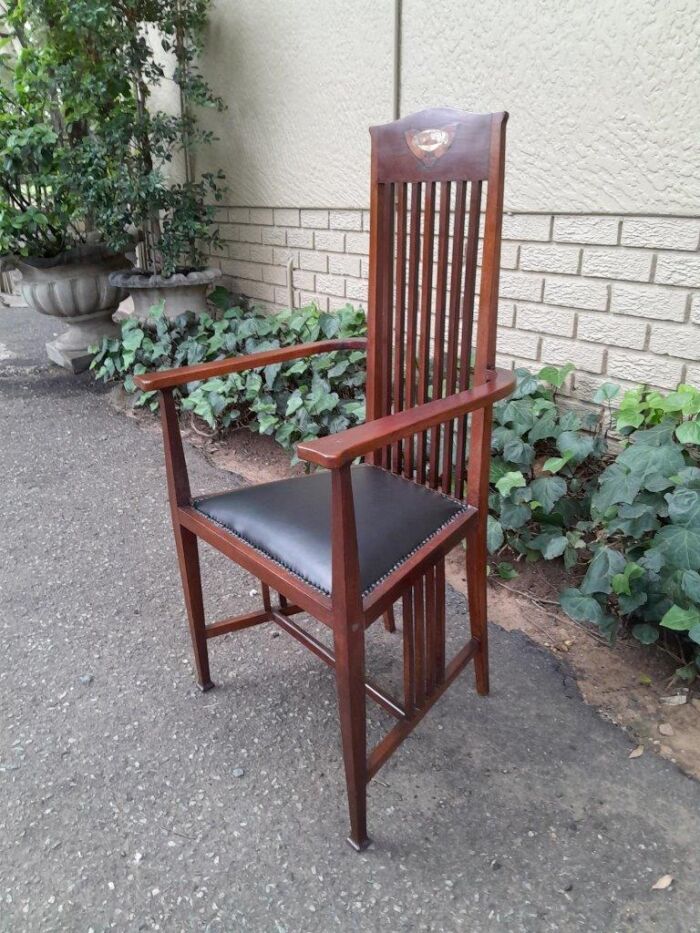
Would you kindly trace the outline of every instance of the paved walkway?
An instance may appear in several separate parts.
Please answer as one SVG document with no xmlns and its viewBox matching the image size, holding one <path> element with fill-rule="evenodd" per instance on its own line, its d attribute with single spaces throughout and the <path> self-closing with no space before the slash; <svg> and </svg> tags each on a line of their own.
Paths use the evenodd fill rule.
<svg viewBox="0 0 700 933">
<path fill-rule="evenodd" d="M 0 310 L 0 465 L 4 485 L 0 548 L 0 930 L 4 931 L 319 931 L 621 931 L 700 931 L 700 786 L 651 754 L 629 761 L 629 739 L 584 704 L 564 667 L 516 633 L 493 632 L 493 694 L 478 700 L 469 674 L 464 675 L 370 786 L 370 828 L 376 845 L 360 856 L 344 844 L 346 815 L 333 682 L 330 672 L 296 643 L 265 626 L 219 640 L 212 647 L 213 675 L 220 687 L 204 696 L 193 689 L 188 638 L 166 508 L 160 438 L 112 410 L 100 387 L 47 366 L 41 348 L 54 323 L 21 309 Z M 212 617 L 253 607 L 253 582 L 215 554 L 205 556 Z M 371 637 L 371 666 L 376 676 L 396 676 L 398 657 L 392 637 L 378 630 Z M 194 489 L 213 490 L 232 480 L 190 452 Z M 450 594 L 450 626 L 465 626 L 462 599 Z M 652 882 L 667 872 L 676 879 L 669 892 L 651 892 Z"/>
</svg>

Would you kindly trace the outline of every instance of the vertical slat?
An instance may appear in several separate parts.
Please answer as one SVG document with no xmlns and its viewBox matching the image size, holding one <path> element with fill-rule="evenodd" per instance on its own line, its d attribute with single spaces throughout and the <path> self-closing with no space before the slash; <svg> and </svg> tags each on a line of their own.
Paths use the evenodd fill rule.
<svg viewBox="0 0 700 933">
<path fill-rule="evenodd" d="M 393 411 L 398 412 L 404 409 L 404 385 L 406 376 L 405 351 L 406 277 L 407 196 L 407 183 L 402 183 L 397 186 L 396 272 L 395 276 L 396 288 L 394 326 L 394 340 Z M 393 445 L 391 468 L 393 472 L 400 473 L 402 466 L 402 444 L 398 442 Z"/>
<path fill-rule="evenodd" d="M 417 400 L 419 404 L 429 401 L 429 377 L 433 263 L 433 258 L 436 182 L 426 182 L 422 251 L 422 270 L 419 349 L 418 396 Z M 417 481 L 422 484 L 426 481 L 427 452 L 427 439 L 424 431 L 418 437 L 417 471 Z"/>
<path fill-rule="evenodd" d="M 443 558 L 436 566 L 436 619 L 437 623 L 436 652 L 436 682 L 439 686 L 444 682 L 445 670 L 445 642 L 446 638 L 445 621 L 445 562 Z"/>
<path fill-rule="evenodd" d="M 413 586 L 414 610 L 415 652 L 415 703 L 419 708 L 425 703 L 425 670 L 426 664 L 425 641 L 425 621 L 423 579 L 421 576 Z"/>
<path fill-rule="evenodd" d="M 407 716 L 412 716 L 415 705 L 415 637 L 412 599 L 410 591 L 403 595 L 402 599 L 403 617 L 403 672 L 404 694 L 404 705 Z"/>
<path fill-rule="evenodd" d="M 436 626 L 435 576 L 434 568 L 430 567 L 426 572 L 425 577 L 426 602 L 425 609 L 426 639 L 426 663 L 425 667 L 426 681 L 426 693 L 429 698 L 435 690 Z"/>
<path fill-rule="evenodd" d="M 393 239 L 394 221 L 393 184 L 387 183 L 381 186 L 380 191 L 381 213 L 379 253 L 382 270 L 380 289 L 380 306 L 378 316 L 378 333 L 380 338 L 382 362 L 379 388 L 378 389 L 379 403 L 378 418 L 391 412 L 392 342 L 393 276 Z M 381 448 L 375 461 L 384 467 L 390 467 L 390 448 Z"/>
<path fill-rule="evenodd" d="M 436 289 L 433 361 L 432 399 L 442 398 L 444 378 L 445 335 L 449 242 L 449 229 L 451 198 L 451 182 L 443 182 L 440 186 L 438 234 L 437 285 Z M 436 424 L 430 431 L 429 486 L 437 489 L 440 469 L 440 448 L 441 426 Z"/>
<path fill-rule="evenodd" d="M 458 385 L 460 392 L 470 386 L 470 378 L 471 356 L 478 242 L 482 185 L 481 181 L 471 182 L 468 231 L 465 252 L 465 277 L 462 310 L 462 326 Z M 454 495 L 459 498 L 464 498 L 464 489 L 466 460 L 467 416 L 458 419 L 456 451 L 455 488 Z"/>
<path fill-rule="evenodd" d="M 379 317 L 381 308 L 382 281 L 381 242 L 381 187 L 377 180 L 377 153 L 373 147 L 372 154 L 371 185 L 370 194 L 370 224 L 368 302 L 368 338 L 366 400 L 366 415 L 368 422 L 380 417 L 383 355 Z M 366 458 L 372 463 L 379 463 L 379 454 L 375 450 Z"/>
<path fill-rule="evenodd" d="M 482 263 L 479 303 L 479 327 L 475 365 L 475 384 L 481 384 L 486 379 L 487 371 L 495 366 L 498 297 L 502 226 L 505 142 L 504 121 L 492 118 L 489 176 L 485 213 L 484 245 Z"/>
<path fill-rule="evenodd" d="M 465 181 L 459 181 L 456 186 L 455 199 L 449 305 L 445 391 L 446 395 L 454 394 L 457 386 L 459 323 L 459 309 L 462 292 L 463 244 L 465 226 L 466 192 L 467 185 Z M 442 491 L 449 495 L 452 491 L 452 465 L 455 422 L 448 422 L 444 427 L 442 467 Z"/>
<path fill-rule="evenodd" d="M 419 304 L 419 276 L 421 201 L 421 183 L 412 183 L 411 190 L 408 278 L 407 320 L 406 329 L 406 367 L 405 406 L 408 410 L 416 405 L 416 363 L 418 308 Z M 404 476 L 412 479 L 414 471 L 414 437 L 408 437 L 404 444 Z"/>
</svg>

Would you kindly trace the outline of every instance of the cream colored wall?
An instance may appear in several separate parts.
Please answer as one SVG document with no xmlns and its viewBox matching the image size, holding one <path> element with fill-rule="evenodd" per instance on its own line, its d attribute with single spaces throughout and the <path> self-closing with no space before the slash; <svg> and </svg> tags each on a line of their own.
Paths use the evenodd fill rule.
<svg viewBox="0 0 700 933">
<path fill-rule="evenodd" d="M 700 9 L 696 0 L 538 0 L 403 0 L 402 113 L 439 103 L 470 110 L 510 110 L 506 207 L 519 211 L 698 213 L 700 200 Z"/>
<path fill-rule="evenodd" d="M 221 166 L 229 177 L 227 203 L 239 205 L 356 206 L 368 201 L 369 155 L 368 125 L 392 119 L 393 0 L 215 0 L 211 11 L 206 50 L 205 71 L 214 89 L 225 98 L 229 110 L 208 123 L 221 139 L 198 165 Z"/>
<path fill-rule="evenodd" d="M 696 214 L 700 203 L 700 22 L 697 0 L 579 0 L 403 0 L 402 113 L 436 104 L 476 110 L 510 110 L 506 207 L 514 211 Z M 359 207 L 367 204 L 369 161 L 368 125 L 392 119 L 394 0 L 214 0 L 204 70 L 230 108 L 210 123 L 220 137 L 205 163 L 225 168 L 230 186 L 227 204 L 309 207 Z"/>
</svg>

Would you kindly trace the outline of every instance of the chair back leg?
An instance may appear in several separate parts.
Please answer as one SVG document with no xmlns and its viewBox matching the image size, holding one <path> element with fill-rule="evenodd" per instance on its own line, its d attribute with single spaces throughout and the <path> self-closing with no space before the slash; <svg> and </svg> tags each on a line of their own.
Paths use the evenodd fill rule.
<svg viewBox="0 0 700 933">
<path fill-rule="evenodd" d="M 474 657 L 474 665 L 477 693 L 482 696 L 489 695 L 489 667 L 487 613 L 487 566 L 486 525 L 485 516 L 478 515 L 476 521 L 472 522 L 467 534 L 466 543 L 466 572 L 468 591 L 468 605 L 471 636 L 480 644 Z"/>
</svg>

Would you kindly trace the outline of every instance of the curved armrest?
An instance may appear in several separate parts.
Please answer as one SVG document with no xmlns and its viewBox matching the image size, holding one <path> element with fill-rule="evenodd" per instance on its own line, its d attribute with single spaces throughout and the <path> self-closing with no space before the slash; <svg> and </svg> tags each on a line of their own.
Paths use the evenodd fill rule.
<svg viewBox="0 0 700 933">
<path fill-rule="evenodd" d="M 278 348 L 254 354 L 231 357 L 206 363 L 187 366 L 145 374 L 134 377 L 135 384 L 145 391 L 169 389 L 185 383 L 203 380 L 236 372 L 250 370 L 309 356 L 341 350 L 366 349 L 366 338 L 351 338 L 349 339 L 327 340 Z"/>
<path fill-rule="evenodd" d="M 496 369 L 490 372 L 486 383 L 473 388 L 368 422 L 353 428 L 315 440 L 300 443 L 297 447 L 297 457 L 327 468 L 337 468 L 362 455 L 444 422 L 489 405 L 511 394 L 516 384 L 515 376 L 510 370 Z"/>
</svg>

